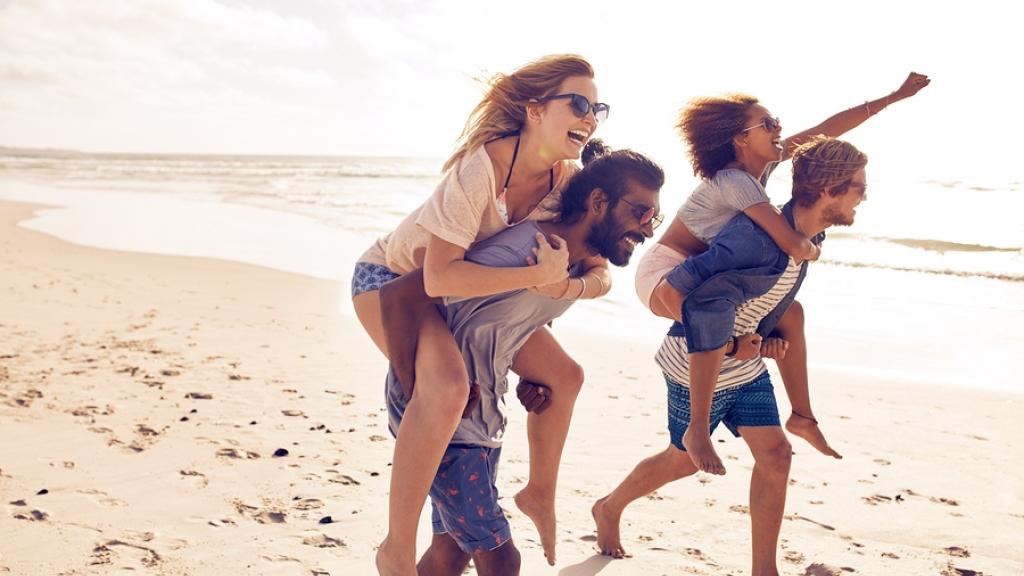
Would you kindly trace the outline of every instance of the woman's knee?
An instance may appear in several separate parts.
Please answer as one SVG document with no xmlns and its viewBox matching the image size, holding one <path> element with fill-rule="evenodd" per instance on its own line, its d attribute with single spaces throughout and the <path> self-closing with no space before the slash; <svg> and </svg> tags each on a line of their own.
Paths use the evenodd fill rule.
<svg viewBox="0 0 1024 576">
<path fill-rule="evenodd" d="M 805 321 L 804 310 L 799 301 L 794 300 L 780 319 L 779 324 L 779 328 L 786 330 L 802 329 Z"/>
<path fill-rule="evenodd" d="M 461 415 L 468 399 L 469 393 L 469 387 L 468 378 L 465 371 L 451 370 L 446 370 L 441 372 L 433 372 L 429 374 L 417 374 L 413 397 L 420 403 L 430 406 L 432 410 L 447 414 L 457 413 Z"/>
</svg>

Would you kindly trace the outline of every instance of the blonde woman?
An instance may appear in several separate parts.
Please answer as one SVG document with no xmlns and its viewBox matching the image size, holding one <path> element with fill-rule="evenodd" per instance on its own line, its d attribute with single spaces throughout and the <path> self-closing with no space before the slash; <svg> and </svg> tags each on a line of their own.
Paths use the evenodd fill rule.
<svg viewBox="0 0 1024 576">
<path fill-rule="evenodd" d="M 426 291 L 431 296 L 479 297 L 533 286 L 553 297 L 572 299 L 596 298 L 606 293 L 611 284 L 605 260 L 595 256 L 584 261 L 585 274 L 578 278 L 568 278 L 568 254 L 564 244 L 556 248 L 543 241 L 538 245 L 535 262 L 512 268 L 487 267 L 467 261 L 464 254 L 472 245 L 524 220 L 551 220 L 557 215 L 561 188 L 577 169 L 575 161 L 609 108 L 598 101 L 592 66 L 578 55 L 558 55 L 538 59 L 511 73 L 497 75 L 467 121 L 457 149 L 444 165 L 445 177 L 430 198 L 404 220 L 394 232 L 378 241 L 360 258 L 353 276 L 353 302 L 358 318 L 378 347 L 387 355 L 390 348 L 382 327 L 379 288 L 389 280 L 422 266 Z M 414 375 L 398 373 L 400 381 L 415 382 L 396 440 L 389 497 L 388 534 L 377 553 L 379 574 L 415 575 L 415 546 L 417 522 L 436 469 L 461 417 L 469 392 L 468 376 L 458 347 L 438 314 L 428 314 L 416 320 Z M 583 374 L 580 366 L 567 355 L 546 327 L 532 334 L 515 359 L 513 370 L 525 379 L 546 385 L 552 391 L 546 411 L 529 415 L 530 481 L 515 497 L 518 507 L 536 523 L 549 564 L 554 562 L 555 521 L 554 500 L 558 467 Z"/>
</svg>

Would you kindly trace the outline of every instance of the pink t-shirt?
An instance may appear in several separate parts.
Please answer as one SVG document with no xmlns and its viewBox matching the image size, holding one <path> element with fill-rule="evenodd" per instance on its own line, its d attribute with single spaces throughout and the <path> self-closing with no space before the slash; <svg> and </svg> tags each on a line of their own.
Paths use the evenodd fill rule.
<svg viewBox="0 0 1024 576">
<path fill-rule="evenodd" d="M 491 160 L 484 147 L 481 146 L 465 156 L 448 171 L 429 199 L 405 218 L 393 232 L 378 240 L 360 257 L 360 262 L 381 264 L 400 275 L 423 266 L 426 247 L 432 234 L 467 250 L 475 243 L 484 240 L 511 226 L 499 213 L 496 202 L 496 181 Z M 578 169 L 574 162 L 566 160 L 555 167 L 555 182 L 553 190 L 540 202 L 526 218 L 541 221 L 551 220 L 558 215 L 561 193 L 565 184 Z"/>
</svg>

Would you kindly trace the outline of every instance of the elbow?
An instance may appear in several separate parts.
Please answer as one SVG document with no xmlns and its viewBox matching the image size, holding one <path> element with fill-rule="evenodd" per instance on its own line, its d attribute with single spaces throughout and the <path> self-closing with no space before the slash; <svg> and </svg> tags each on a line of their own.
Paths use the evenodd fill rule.
<svg viewBox="0 0 1024 576">
<path fill-rule="evenodd" d="M 424 276 L 423 281 L 425 293 L 431 298 L 435 298 L 444 296 L 443 285 L 443 274 L 437 271 L 433 271 L 429 269 L 424 269 Z"/>
</svg>

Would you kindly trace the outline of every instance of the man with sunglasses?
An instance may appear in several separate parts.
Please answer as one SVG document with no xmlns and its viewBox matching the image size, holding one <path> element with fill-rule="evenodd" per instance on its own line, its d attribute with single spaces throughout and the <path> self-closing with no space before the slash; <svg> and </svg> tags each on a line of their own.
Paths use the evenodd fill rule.
<svg viewBox="0 0 1024 576">
<path fill-rule="evenodd" d="M 434 538 L 418 564 L 420 573 L 455 576 L 461 574 L 472 558 L 479 575 L 518 575 L 521 556 L 512 541 L 508 522 L 498 504 L 495 478 L 506 420 L 503 395 L 507 388 L 507 375 L 518 352 L 535 330 L 566 311 L 577 295 L 565 293 L 576 283 L 566 282 L 561 298 L 552 298 L 540 290 L 519 290 L 481 297 L 428 299 L 423 290 L 421 269 L 385 284 L 381 289 L 381 310 L 398 306 L 405 315 L 421 315 L 431 305 L 437 306 L 463 356 L 471 382 L 464 417 L 450 441 L 429 491 L 433 510 Z M 493 267 L 517 267 L 533 261 L 540 252 L 562 252 L 572 277 L 580 277 L 583 259 L 599 255 L 617 266 L 626 266 L 635 247 L 652 236 L 659 209 L 658 194 L 664 180 L 662 169 L 644 156 L 628 150 L 610 152 L 602 149 L 602 155 L 591 160 L 573 177 L 563 194 L 559 219 L 549 222 L 527 220 L 473 246 L 466 254 L 467 261 Z M 396 434 L 411 395 L 393 365 L 387 377 L 386 390 L 390 429 Z M 389 346 L 395 329 L 387 320 L 398 315 L 384 314 Z M 588 148 L 601 148 L 599 141 L 590 142 Z"/>
<path fill-rule="evenodd" d="M 699 468 L 683 446 L 683 435 L 692 418 L 690 388 L 701 386 L 715 390 L 711 403 L 710 430 L 723 422 L 733 435 L 744 439 L 755 459 L 750 491 L 754 575 L 778 574 L 776 552 L 785 500 L 792 449 L 782 430 L 771 381 L 762 358 L 723 360 L 725 344 L 736 335 L 754 331 L 767 339 L 794 299 L 805 276 L 808 264 L 787 255 L 751 217 L 741 213 L 730 220 L 703 253 L 689 258 L 670 272 L 665 281 L 687 296 L 682 305 L 683 322 L 674 323 L 656 356 L 668 385 L 668 412 L 670 444 L 665 450 L 640 462 L 621 484 L 607 496 L 597 501 L 592 509 L 602 553 L 618 557 L 624 556 L 618 531 L 621 514 L 630 503 L 673 481 L 693 475 Z M 853 224 L 857 205 L 866 199 L 865 168 L 867 157 L 853 146 L 837 139 L 821 137 L 799 147 L 793 157 L 793 199 L 780 210 L 790 225 L 818 246 L 823 241 L 826 228 Z M 710 350 L 717 354 L 710 370 L 690 363 L 691 355 Z"/>
</svg>

